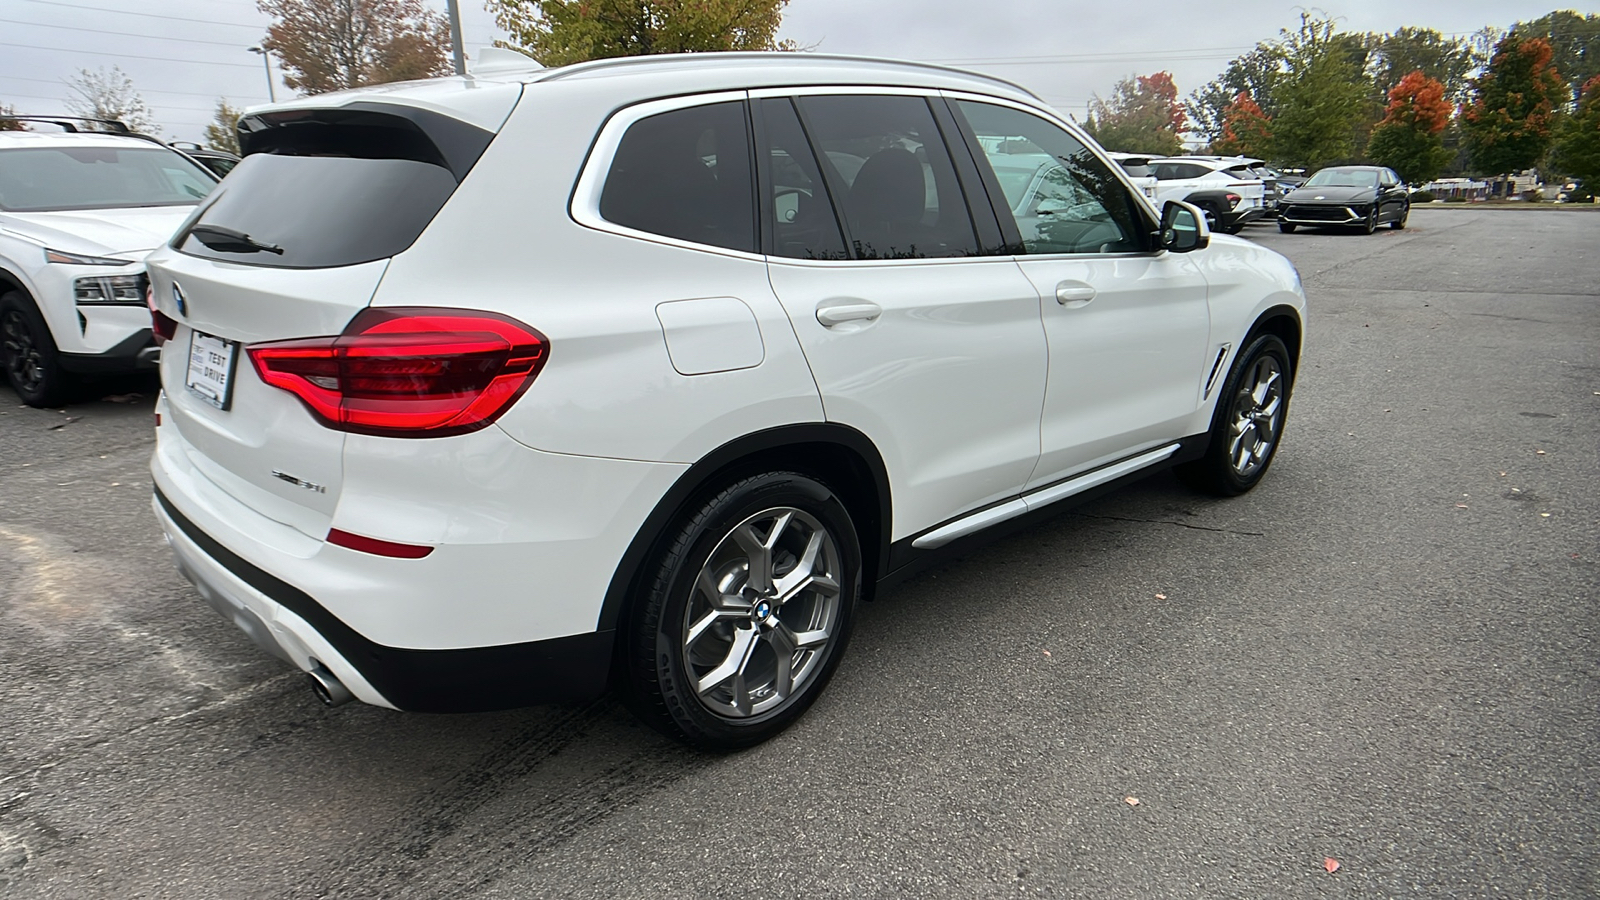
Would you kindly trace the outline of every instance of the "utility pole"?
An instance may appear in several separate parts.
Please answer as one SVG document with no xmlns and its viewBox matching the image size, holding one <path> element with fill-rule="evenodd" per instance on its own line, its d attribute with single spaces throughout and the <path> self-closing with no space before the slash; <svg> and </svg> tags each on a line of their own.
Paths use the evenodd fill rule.
<svg viewBox="0 0 1600 900">
<path fill-rule="evenodd" d="M 466 74 L 461 25 L 458 4 L 458 0 L 447 0 L 447 10 L 452 40 L 452 51 L 455 74 L 461 76 Z"/>
<path fill-rule="evenodd" d="M 276 102 L 274 85 L 270 65 L 270 59 L 269 52 L 261 46 L 251 46 L 248 50 L 261 56 L 263 60 L 269 92 L 269 102 Z"/>
</svg>

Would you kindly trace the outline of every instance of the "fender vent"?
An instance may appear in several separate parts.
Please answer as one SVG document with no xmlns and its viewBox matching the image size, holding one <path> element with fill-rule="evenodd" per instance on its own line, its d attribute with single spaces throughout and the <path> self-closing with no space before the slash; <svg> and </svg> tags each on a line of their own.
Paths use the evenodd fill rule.
<svg viewBox="0 0 1600 900">
<path fill-rule="evenodd" d="M 1212 368 L 1205 385 L 1202 399 L 1208 399 L 1215 387 L 1220 374 L 1223 369 L 1223 364 L 1231 349 L 1231 343 L 1225 343 L 1220 347 Z"/>
</svg>

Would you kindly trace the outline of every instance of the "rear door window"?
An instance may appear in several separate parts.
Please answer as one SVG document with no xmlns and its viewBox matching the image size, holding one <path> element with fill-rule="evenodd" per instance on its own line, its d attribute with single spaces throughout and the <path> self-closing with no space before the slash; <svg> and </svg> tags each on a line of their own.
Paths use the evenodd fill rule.
<svg viewBox="0 0 1600 900">
<path fill-rule="evenodd" d="M 738 251 L 756 252 L 755 207 L 749 135 L 744 103 L 735 101 L 677 109 L 638 120 L 625 131 L 606 178 L 598 209 L 602 218 L 615 224 L 666 237 Z"/>
<path fill-rule="evenodd" d="M 246 118 L 240 129 L 246 155 L 172 244 L 184 254 L 258 266 L 301 269 L 347 266 L 390 257 L 407 249 L 433 219 L 493 137 L 492 133 L 447 116 L 419 110 L 369 104 L 365 108 L 270 113 Z"/>
<path fill-rule="evenodd" d="M 973 224 L 951 160 L 926 99 L 915 96 L 881 95 L 839 95 L 797 97 L 803 121 L 842 216 L 854 259 L 898 259 L 978 256 L 979 248 Z"/>
<path fill-rule="evenodd" d="M 758 159 L 764 160 L 763 189 L 763 229 L 771 236 L 769 252 L 780 257 L 820 260 L 841 260 L 850 258 L 825 183 L 790 99 L 772 98 L 758 101 L 761 109 L 761 137 L 758 143 Z"/>
</svg>

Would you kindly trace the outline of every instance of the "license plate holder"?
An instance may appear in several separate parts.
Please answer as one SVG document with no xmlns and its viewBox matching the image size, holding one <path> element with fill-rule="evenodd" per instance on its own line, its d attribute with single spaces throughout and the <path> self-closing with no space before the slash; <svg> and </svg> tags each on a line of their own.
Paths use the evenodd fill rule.
<svg viewBox="0 0 1600 900">
<path fill-rule="evenodd" d="M 206 403 L 224 411 L 231 409 L 231 395 L 238 354 L 238 343 L 195 331 L 191 335 L 190 349 L 185 380 L 187 389 Z"/>
</svg>

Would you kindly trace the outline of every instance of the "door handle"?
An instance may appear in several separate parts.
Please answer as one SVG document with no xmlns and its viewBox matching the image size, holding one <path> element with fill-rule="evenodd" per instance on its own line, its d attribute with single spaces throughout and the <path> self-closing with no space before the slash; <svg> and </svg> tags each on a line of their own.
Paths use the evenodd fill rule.
<svg viewBox="0 0 1600 900">
<path fill-rule="evenodd" d="M 1096 290 L 1086 283 L 1074 281 L 1063 281 L 1056 287 L 1056 298 L 1058 303 L 1067 308 L 1080 308 L 1085 306 L 1097 296 Z"/>
<path fill-rule="evenodd" d="M 877 304 L 865 301 L 853 301 L 849 302 L 819 305 L 816 311 L 816 317 L 819 323 L 830 328 L 852 321 L 875 320 L 882 312 L 882 308 Z"/>
</svg>

